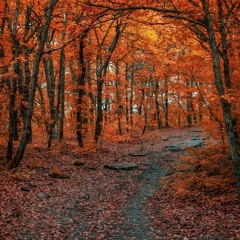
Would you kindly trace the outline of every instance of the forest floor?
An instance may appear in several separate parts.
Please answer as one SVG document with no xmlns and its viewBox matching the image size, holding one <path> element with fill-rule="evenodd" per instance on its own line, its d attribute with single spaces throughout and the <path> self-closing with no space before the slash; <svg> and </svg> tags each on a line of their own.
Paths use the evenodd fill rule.
<svg viewBox="0 0 240 240">
<path fill-rule="evenodd" d="M 200 189 L 197 180 L 186 185 L 179 176 L 190 176 L 188 172 L 178 168 L 183 158 L 189 158 L 194 155 L 202 156 L 202 160 L 208 158 L 209 150 L 202 151 L 207 148 L 208 142 L 205 132 L 195 128 L 183 128 L 179 129 L 167 129 L 149 132 L 143 136 L 137 136 L 112 142 L 106 139 L 100 142 L 96 151 L 79 152 L 77 148 L 69 143 L 61 144 L 57 149 L 49 151 L 37 144 L 28 147 L 25 157 L 20 167 L 10 173 L 0 169 L 0 239 L 31 239 L 35 240 L 50 239 L 134 239 L 138 240 L 145 239 L 180 239 L 185 240 L 204 239 L 240 239 L 240 203 L 235 194 L 235 182 L 226 182 L 217 189 L 212 187 Z M 198 141 L 203 138 L 204 144 L 196 150 L 175 149 L 180 146 L 187 145 L 192 141 Z M 112 167 L 126 162 L 131 169 L 126 170 L 113 170 Z M 221 173 L 216 171 L 208 174 L 209 179 L 222 179 Z M 225 158 L 226 162 L 230 162 L 226 156 L 219 155 L 219 158 Z M 199 168 L 203 166 L 195 163 L 194 167 Z M 200 170 L 193 176 L 200 176 Z"/>
</svg>

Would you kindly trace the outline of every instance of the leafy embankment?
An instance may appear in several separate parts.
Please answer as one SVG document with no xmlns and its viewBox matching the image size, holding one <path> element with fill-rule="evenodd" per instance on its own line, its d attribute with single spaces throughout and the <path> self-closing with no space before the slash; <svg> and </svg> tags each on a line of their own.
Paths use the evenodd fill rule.
<svg viewBox="0 0 240 240">
<path fill-rule="evenodd" d="M 152 227 L 162 236 L 168 236 L 168 239 L 196 239 L 240 239 L 240 214 L 239 201 L 236 196 L 236 180 L 233 175 L 233 171 L 229 154 L 224 154 L 220 146 L 216 146 L 206 147 L 208 148 L 191 150 L 181 158 L 181 163 L 177 163 L 175 167 L 174 173 L 162 179 L 162 183 L 161 187 L 152 198 L 148 205 L 149 213 L 152 220 Z"/>
</svg>

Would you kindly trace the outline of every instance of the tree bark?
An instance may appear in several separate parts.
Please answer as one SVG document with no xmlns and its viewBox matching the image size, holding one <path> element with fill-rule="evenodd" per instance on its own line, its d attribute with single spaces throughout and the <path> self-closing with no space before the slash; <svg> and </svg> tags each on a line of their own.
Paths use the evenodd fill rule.
<svg viewBox="0 0 240 240">
<path fill-rule="evenodd" d="M 118 61 L 115 65 L 116 83 L 115 81 L 116 93 L 116 100 L 117 110 L 118 126 L 118 131 L 120 135 L 122 135 L 122 131 L 121 116 L 122 111 L 121 98 L 119 89 L 120 81 L 118 77 L 120 71 L 119 70 L 119 64 Z"/>
<path fill-rule="evenodd" d="M 55 99 L 56 79 L 54 75 L 54 64 L 52 56 L 52 55 L 51 51 L 46 58 L 44 56 L 43 61 L 43 62 L 46 80 L 47 86 L 47 94 L 49 103 L 50 117 L 50 121 L 48 124 L 47 132 L 48 134 L 48 149 L 52 148 L 51 147 L 53 137 L 57 136 L 57 133 L 55 132 L 55 128 L 57 121 L 58 116 L 56 116 L 57 114 L 57 112 L 54 105 Z"/>
<path fill-rule="evenodd" d="M 149 97 L 147 93 L 146 95 L 146 99 L 144 104 L 143 102 L 144 117 L 144 126 L 142 131 L 142 135 L 145 134 L 146 130 L 148 126 L 148 105 L 147 100 L 148 102 L 148 97 Z"/>
<path fill-rule="evenodd" d="M 222 3 L 222 0 L 218 0 L 218 10 L 220 25 L 220 31 L 219 29 L 221 36 L 222 54 L 221 55 L 223 60 L 224 72 L 224 78 L 225 84 L 228 90 L 232 89 L 231 79 L 230 72 L 230 68 L 228 55 L 228 51 L 229 45 L 227 39 L 226 23 L 225 23 L 224 19 L 224 15 Z M 240 145 L 239 134 L 237 126 L 238 125 L 237 122 L 238 122 L 236 116 L 233 116 L 233 122 L 235 138 L 238 146 Z"/>
<path fill-rule="evenodd" d="M 155 105 L 156 111 L 156 115 L 158 127 L 158 129 L 161 129 L 162 127 L 162 122 L 161 117 L 160 106 L 158 98 L 159 90 L 159 84 L 158 80 L 155 80 L 154 96 Z"/>
<path fill-rule="evenodd" d="M 128 63 L 126 63 L 125 70 L 125 78 L 126 82 L 125 87 L 125 100 L 126 104 L 125 105 L 126 109 L 125 113 L 126 117 L 126 132 L 129 132 L 129 104 L 128 89 Z"/>
<path fill-rule="evenodd" d="M 81 73 L 78 77 L 77 79 L 78 89 L 77 108 L 77 138 L 79 147 L 83 147 L 83 135 L 82 133 L 83 123 L 82 108 L 83 98 L 86 94 L 85 88 L 86 78 L 86 73 L 87 69 L 86 68 L 86 64 L 84 60 L 84 38 L 82 38 L 81 40 L 80 38 L 79 51 L 79 60 L 81 68 Z"/>
<path fill-rule="evenodd" d="M 14 157 L 7 165 L 7 169 L 11 169 L 17 167 L 22 159 L 28 142 L 28 139 L 30 135 L 31 123 L 33 112 L 33 107 L 35 96 L 38 77 L 39 68 L 42 55 L 47 36 L 49 26 L 51 21 L 52 15 L 54 8 L 58 1 L 59 0 L 51 0 L 50 3 L 49 8 L 45 10 L 45 22 L 42 28 L 41 36 L 40 40 L 35 56 L 34 55 L 33 69 L 31 85 L 29 97 L 28 106 L 23 133 L 18 149 Z"/>
<path fill-rule="evenodd" d="M 130 108 L 130 124 L 132 129 L 133 125 L 133 106 L 134 90 L 134 86 L 135 70 L 135 65 L 133 62 L 131 69 L 131 77 L 130 82 L 131 80 L 130 84 L 131 82 L 130 93 L 130 104 L 129 102 L 130 106 L 129 106 Z"/>
<path fill-rule="evenodd" d="M 193 119 L 192 117 L 193 113 L 192 109 L 193 109 L 192 97 L 192 93 L 190 91 L 191 85 L 189 80 L 186 80 L 186 87 L 188 91 L 187 100 L 187 126 L 190 127 L 192 126 L 192 119 Z"/>
<path fill-rule="evenodd" d="M 94 138 L 97 143 L 98 139 L 102 132 L 103 112 L 103 107 L 102 94 L 104 81 L 104 77 L 106 77 L 107 73 L 107 69 L 109 65 L 112 55 L 117 45 L 119 39 L 121 35 L 126 27 L 126 25 L 124 25 L 121 30 L 122 21 L 118 22 L 117 23 L 116 28 L 116 32 L 108 49 L 108 53 L 107 57 L 103 62 L 102 60 L 102 56 L 100 55 L 97 56 L 97 62 L 100 66 L 96 68 L 97 86 L 97 110 L 96 114 L 97 114 L 96 118 L 95 131 L 95 138 Z M 103 38 L 103 42 L 108 33 L 108 31 Z M 98 46 L 101 48 L 102 46 L 103 45 Z M 111 23 L 110 26 L 111 28 Z"/>
<path fill-rule="evenodd" d="M 165 118 L 165 127 L 169 127 L 169 113 L 168 115 L 169 111 L 168 96 L 168 91 L 169 93 L 168 86 L 168 78 L 169 77 L 165 76 L 164 89 L 164 102 Z"/>
<path fill-rule="evenodd" d="M 64 136 L 64 124 L 65 106 L 65 48 L 63 48 L 61 49 L 60 58 L 60 68 L 59 73 L 60 91 L 61 98 L 60 101 L 60 111 L 59 128 L 59 141 L 62 141 Z"/>
<path fill-rule="evenodd" d="M 9 118 L 8 135 L 8 139 L 7 158 L 7 162 L 10 162 L 12 158 L 14 145 L 13 143 L 14 139 L 15 131 L 16 131 L 15 127 L 16 123 L 16 115 L 15 104 L 17 88 L 17 82 L 16 78 L 13 78 L 12 81 L 12 85 L 10 81 L 11 80 L 7 80 L 7 84 L 9 89 L 10 94 L 9 113 Z"/>
<path fill-rule="evenodd" d="M 17 125 L 18 119 L 18 110 L 17 110 L 15 105 L 16 97 L 18 86 L 19 78 L 21 78 L 20 72 L 21 72 L 20 66 L 20 62 L 17 58 L 19 57 L 20 51 L 19 40 L 17 37 L 17 26 L 19 14 L 19 10 L 20 2 L 19 0 L 16 0 L 16 6 L 13 21 L 8 24 L 9 31 L 11 32 L 11 36 L 13 41 L 12 51 L 12 55 L 15 60 L 15 62 L 13 65 L 13 71 L 16 76 L 12 77 L 12 80 L 8 79 L 7 82 L 9 93 L 10 98 L 9 109 L 9 117 L 8 138 L 7 158 L 7 162 L 10 162 L 12 159 L 14 145 L 13 142 L 14 140 L 18 140 L 18 129 Z"/>
<path fill-rule="evenodd" d="M 207 30 L 209 38 L 213 62 L 214 75 L 215 83 L 218 93 L 223 112 L 227 135 L 230 148 L 233 165 L 235 173 L 237 180 L 237 191 L 239 198 L 240 196 L 240 163 L 238 155 L 237 143 L 235 138 L 234 129 L 233 119 L 231 113 L 231 108 L 230 104 L 224 97 L 225 92 L 221 73 L 221 66 L 219 56 L 219 51 L 218 49 L 215 35 L 211 16 L 206 0 L 201 0 L 203 5 L 203 9 L 205 13 L 205 17 L 207 26 Z"/>
</svg>

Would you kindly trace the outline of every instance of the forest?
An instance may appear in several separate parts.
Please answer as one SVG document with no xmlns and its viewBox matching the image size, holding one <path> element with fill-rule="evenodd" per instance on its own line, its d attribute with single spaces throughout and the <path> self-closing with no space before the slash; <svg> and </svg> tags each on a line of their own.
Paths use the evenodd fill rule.
<svg viewBox="0 0 240 240">
<path fill-rule="evenodd" d="M 96 0 L 1 0 L 0 5 L 0 185 L 1 209 L 8 207 L 0 215 L 1 239 L 234 239 L 240 239 L 239 199 L 240 195 L 240 161 L 239 157 L 240 141 L 239 103 L 240 99 L 240 4 L 238 0 L 130 0 Z M 29 224 L 31 218 L 42 218 L 41 211 L 35 204 L 39 202 L 50 206 L 44 187 L 56 193 L 53 207 L 45 210 L 48 221 L 64 206 L 78 203 L 86 213 L 83 217 L 92 216 L 87 225 L 76 228 L 77 211 L 69 213 L 69 221 L 59 216 L 62 222 L 51 228 L 46 221 L 39 234 L 38 223 Z M 135 201 L 144 216 L 130 232 L 120 220 L 131 223 L 139 212 L 128 198 Z M 210 227 L 210 234 L 204 234 L 198 223 L 200 214 Z M 162 213 L 180 232 L 168 231 L 169 224 L 158 219 Z M 175 213 L 166 213 L 167 205 L 181 212 L 181 220 L 172 219 Z M 146 192 L 144 179 L 139 180 L 141 173 L 151 184 L 152 194 Z M 120 189 L 118 178 L 126 182 L 137 181 L 132 185 Z M 76 187 L 84 186 L 84 196 L 77 198 L 76 194 L 82 194 Z M 114 216 L 118 206 L 125 206 L 118 217 Z M 39 210 L 27 214 L 30 206 Z M 129 205 L 136 210 L 130 215 L 128 209 Z M 107 190 L 112 199 L 105 195 L 97 198 Z M 117 171 L 110 169 L 120 162 Z M 110 210 L 104 211 L 104 200 Z M 198 209 L 199 204 L 207 204 L 202 209 Z M 113 222 L 112 227 L 106 225 L 106 221 Z M 113 226 L 122 228 L 116 233 Z M 24 224 L 33 230 L 24 230 Z M 155 166 L 158 171 L 148 171 Z M 212 216 L 219 215 L 220 221 Z M 150 233 L 149 228 L 157 230 Z M 215 209 L 209 214 L 209 208 Z M 189 221 L 182 223 L 182 218 Z M 187 207 L 192 206 L 191 212 Z"/>
</svg>

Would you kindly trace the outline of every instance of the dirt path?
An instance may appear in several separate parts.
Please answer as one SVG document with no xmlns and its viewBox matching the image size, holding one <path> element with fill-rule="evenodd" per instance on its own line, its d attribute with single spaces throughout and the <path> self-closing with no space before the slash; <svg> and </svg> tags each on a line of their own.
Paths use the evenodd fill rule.
<svg viewBox="0 0 240 240">
<path fill-rule="evenodd" d="M 141 240 L 146 239 L 155 239 L 155 236 L 150 227 L 150 223 L 148 213 L 147 215 L 146 205 L 149 199 L 160 185 L 160 178 L 166 174 L 166 172 L 160 164 L 159 159 L 164 157 L 162 154 L 157 152 L 158 153 L 152 153 L 149 157 L 150 161 L 148 163 L 148 169 L 136 177 L 133 181 L 138 181 L 143 182 L 142 186 L 136 194 L 129 200 L 127 202 L 123 209 L 124 215 L 126 220 L 129 224 L 129 228 L 125 232 L 126 236 L 133 239 L 137 239 Z"/>
<path fill-rule="evenodd" d="M 182 142 L 180 139 L 185 136 L 177 135 L 173 135 L 163 140 L 167 143 L 161 148 L 159 152 L 154 152 L 154 151 L 149 154 L 148 159 L 145 163 L 148 167 L 147 169 L 140 174 L 134 178 L 133 182 L 142 182 L 143 184 L 140 188 L 138 192 L 130 199 L 127 202 L 123 209 L 125 220 L 129 226 L 124 232 L 126 239 L 146 240 L 147 239 L 161 239 L 161 237 L 154 232 L 150 225 L 150 221 L 149 216 L 147 212 L 146 206 L 150 198 L 160 186 L 160 179 L 164 176 L 170 173 L 169 170 L 165 169 L 161 164 L 161 162 L 165 161 L 175 161 L 174 156 L 171 152 L 181 151 L 183 147 L 179 146 L 199 147 L 205 142 L 200 139 L 199 130 L 189 132 L 188 139 L 186 139 Z M 170 145 L 166 142 L 171 139 L 171 138 L 176 140 Z"/>
<path fill-rule="evenodd" d="M 134 141 L 116 143 L 116 144 L 105 142 L 97 152 L 81 156 L 80 160 L 87 163 L 83 166 L 77 167 L 73 165 L 77 159 L 65 153 L 54 157 L 49 153 L 42 151 L 34 155 L 35 164 L 33 171 L 29 165 L 23 165 L 21 171 L 32 174 L 32 178 L 24 177 L 8 180 L 0 179 L 6 186 L 7 194 L 2 195 L 2 201 L 0 205 L 2 211 L 3 221 L 0 220 L 0 226 L 3 230 L 0 234 L 0 239 L 55 239 L 82 240 L 87 239 L 98 240 L 109 239 L 124 240 L 161 239 L 161 236 L 153 231 L 150 225 L 150 219 L 148 215 L 146 205 L 149 199 L 159 187 L 161 178 L 170 170 L 163 167 L 164 162 L 176 160 L 177 156 L 175 152 L 180 150 L 184 145 L 195 140 L 190 138 L 199 134 L 189 129 L 173 130 L 166 130 L 152 132 L 144 138 L 139 138 Z M 135 162 L 139 167 L 130 171 L 116 171 L 104 168 L 106 163 L 112 164 L 118 162 Z M 54 179 L 49 176 L 49 168 L 57 168 L 69 175 L 70 179 Z M 5 202 L 10 202 L 9 209 L 1 205 Z M 44 160 L 36 166 L 36 159 L 42 159 L 44 155 Z M 21 191 L 22 186 L 26 187 L 29 191 Z M 171 145 L 171 149 L 165 148 Z"/>
<path fill-rule="evenodd" d="M 141 184 L 141 187 L 134 194 L 131 198 L 127 200 L 123 207 L 118 208 L 120 209 L 115 209 L 115 213 L 118 212 L 122 212 L 123 215 L 120 221 L 114 226 L 119 230 L 112 235 L 110 232 L 108 239 L 114 239 L 118 240 L 131 239 L 141 240 L 152 239 L 159 239 L 154 233 L 151 228 L 149 218 L 146 207 L 148 200 L 154 193 L 160 185 L 160 178 L 164 176 L 169 172 L 164 170 L 159 161 L 160 160 L 165 158 L 168 154 L 164 154 L 160 152 L 151 152 L 148 156 L 146 161 L 142 164 L 148 168 L 130 180 L 130 184 Z M 80 225 L 68 234 L 67 239 L 71 240 L 74 239 L 87 239 L 80 233 L 84 232 L 84 228 L 88 226 Z M 103 239 L 97 233 L 91 232 L 93 233 L 89 233 L 88 239 Z M 112 219 L 112 216 L 109 218 Z"/>
<path fill-rule="evenodd" d="M 199 140 L 199 131 L 190 132 L 192 131 L 188 131 L 180 135 L 171 135 L 167 138 L 163 139 L 164 144 L 159 147 L 158 151 L 154 150 L 156 148 L 155 143 L 160 144 L 155 139 L 147 144 L 155 147 L 152 150 L 149 146 L 147 154 L 141 154 L 146 157 L 140 161 L 140 164 L 146 168 L 131 179 L 130 178 L 128 184 L 135 185 L 135 184 L 141 187 L 135 191 L 131 197 L 127 199 L 124 205 L 110 213 L 108 221 L 112 222 L 111 227 L 117 231 L 109 230 L 107 239 L 118 240 L 132 239 L 139 240 L 163 239 L 159 234 L 152 229 L 146 206 L 150 198 L 160 186 L 160 179 L 167 174 L 169 174 L 169 170 L 164 168 L 161 163 L 168 161 L 176 161 L 174 152 L 182 150 L 183 146 L 191 146 L 196 147 L 200 146 L 203 142 Z M 84 237 L 80 232 L 84 232 L 84 226 L 79 226 L 70 233 L 66 239 L 106 239 L 106 229 L 104 232 L 103 237 L 99 236 L 99 228 L 103 227 L 105 229 L 106 222 L 103 222 L 101 226 L 97 226 L 93 232 L 89 233 L 88 238 Z M 121 213 L 122 215 L 120 219 L 116 222 L 114 222 L 115 213 Z M 141 143 L 141 149 L 145 149 L 146 143 Z"/>
</svg>

